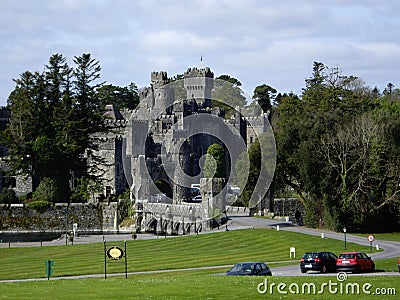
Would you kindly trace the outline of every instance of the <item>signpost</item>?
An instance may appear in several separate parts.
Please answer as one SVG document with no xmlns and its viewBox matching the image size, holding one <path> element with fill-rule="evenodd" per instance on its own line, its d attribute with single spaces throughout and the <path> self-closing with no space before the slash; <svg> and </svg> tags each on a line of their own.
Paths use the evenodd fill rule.
<svg viewBox="0 0 400 300">
<path fill-rule="evenodd" d="M 46 275 L 49 281 L 51 275 L 53 274 L 53 270 L 52 268 L 54 265 L 54 261 L 50 260 L 46 260 L 45 262 L 46 270 Z"/>
<path fill-rule="evenodd" d="M 124 259 L 125 269 L 125 278 L 127 278 L 127 254 L 126 241 L 124 241 L 124 250 L 117 246 L 114 246 L 107 248 L 106 240 L 104 240 L 104 271 L 105 279 L 107 279 L 107 259 L 113 261 L 111 262 L 116 262 L 123 258 Z"/>
<path fill-rule="evenodd" d="M 374 237 L 371 233 L 368 237 L 368 241 L 370 242 L 370 252 L 372 252 L 372 242 L 374 241 Z"/>
</svg>

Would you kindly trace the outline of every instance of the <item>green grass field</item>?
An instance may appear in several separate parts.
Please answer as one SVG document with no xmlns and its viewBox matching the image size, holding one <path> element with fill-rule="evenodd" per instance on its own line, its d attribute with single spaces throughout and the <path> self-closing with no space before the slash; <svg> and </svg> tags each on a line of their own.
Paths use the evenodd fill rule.
<svg viewBox="0 0 400 300">
<path fill-rule="evenodd" d="M 259 261 L 272 262 L 289 260 L 289 247 L 295 246 L 298 260 L 305 251 L 327 250 L 337 253 L 343 251 L 343 242 L 332 239 L 327 239 L 296 233 L 280 231 L 269 229 L 247 229 L 201 235 L 195 235 L 173 238 L 146 240 L 127 241 L 128 271 L 140 271 L 174 269 L 209 266 L 232 265 L 241 261 Z M 102 243 L 93 243 L 93 244 L 23 248 L 0 248 L 0 255 L 2 259 L 2 264 L 0 270 L 0 279 L 15 279 L 44 277 L 44 262 L 49 259 L 54 261 L 54 276 L 61 276 L 104 273 L 104 248 Z M 124 270 L 123 265 L 116 263 L 107 263 L 108 273 L 120 272 Z M 354 244 L 348 242 L 346 250 L 369 251 L 369 247 L 365 247 Z M 114 243 L 120 247 L 123 243 Z"/>
<path fill-rule="evenodd" d="M 0 283 L 0 299 L 133 299 L 353 299 L 357 297 L 361 299 L 397 299 L 400 288 L 400 282 L 397 277 L 392 276 L 380 277 L 349 276 L 342 286 L 335 276 L 279 277 L 245 277 L 223 276 L 212 274 L 196 274 L 196 272 L 182 273 L 142 275 L 134 275 L 127 278 L 117 277 L 106 279 L 55 280 L 34 282 Z M 278 284 L 285 284 L 285 286 L 278 291 Z M 358 295 L 356 287 L 352 288 L 354 284 L 359 285 Z M 364 286 L 369 287 L 366 291 L 369 295 L 362 290 Z M 299 293 L 293 294 L 297 287 L 299 287 Z M 331 293 L 328 287 L 331 281 Z M 377 295 L 378 291 L 386 295 Z M 310 292 L 306 286 L 311 286 Z M 301 291 L 304 283 L 305 290 Z M 314 283 L 315 290 L 311 289 Z"/>
<path fill-rule="evenodd" d="M 221 276 L 228 268 L 207 269 L 148 274 L 130 274 L 127 280 L 123 277 L 112 277 L 110 273 L 124 273 L 124 263 L 107 260 L 108 278 L 53 280 L 57 277 L 73 275 L 104 274 L 104 243 L 24 248 L 0 248 L 2 260 L 0 271 L 0 279 L 46 278 L 45 271 L 45 260 L 53 260 L 55 264 L 52 280 L 25 282 L 0 283 L 0 299 L 101 299 L 251 299 L 276 298 L 305 299 L 309 298 L 337 299 L 338 295 L 325 294 L 321 297 L 306 295 L 282 295 L 277 292 L 262 294 L 257 293 L 257 285 L 265 279 L 258 277 L 249 278 Z M 343 250 L 343 241 L 268 229 L 247 229 L 201 235 L 196 235 L 163 239 L 127 241 L 128 272 L 183 269 L 196 267 L 219 266 L 229 266 L 241 261 L 251 261 L 256 260 L 271 262 L 270 267 L 286 264 L 297 264 L 303 253 L 307 251 L 328 250 L 337 254 Z M 350 277 L 360 284 L 372 281 L 375 287 L 394 288 L 400 292 L 400 282 L 396 276 L 366 277 Z M 294 283 L 301 284 L 310 280 L 319 286 L 336 275 L 329 277 L 315 276 L 307 277 L 270 277 L 268 282 L 277 284 L 282 283 Z M 397 259 L 376 261 L 377 268 L 389 271 L 397 271 Z M 347 242 L 347 250 L 351 250 L 369 252 L 369 248 Z M 289 260 L 289 250 L 290 246 L 295 246 L 297 255 L 295 260 Z M 123 243 L 108 243 L 108 247 L 115 246 L 123 247 Z M 341 295 L 340 298 L 349 299 L 355 295 Z M 375 299 L 372 295 L 368 295 L 368 299 Z"/>
</svg>

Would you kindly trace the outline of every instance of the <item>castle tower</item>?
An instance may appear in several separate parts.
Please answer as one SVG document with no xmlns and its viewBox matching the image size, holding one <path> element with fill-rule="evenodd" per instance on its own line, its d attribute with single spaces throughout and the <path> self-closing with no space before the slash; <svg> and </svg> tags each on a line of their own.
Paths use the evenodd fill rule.
<svg viewBox="0 0 400 300">
<path fill-rule="evenodd" d="M 213 88 L 213 79 L 214 75 L 210 68 L 203 68 L 199 69 L 195 67 L 188 69 L 184 74 L 184 87 L 187 93 L 187 99 L 194 99 L 199 107 L 211 107 L 211 92 Z"/>
<path fill-rule="evenodd" d="M 151 72 L 151 82 L 154 96 L 153 103 L 153 109 L 159 112 L 164 113 L 165 110 L 173 104 L 174 98 L 174 94 L 172 89 L 168 86 L 169 80 L 167 76 L 167 72 L 161 71 L 163 72 Z"/>
</svg>

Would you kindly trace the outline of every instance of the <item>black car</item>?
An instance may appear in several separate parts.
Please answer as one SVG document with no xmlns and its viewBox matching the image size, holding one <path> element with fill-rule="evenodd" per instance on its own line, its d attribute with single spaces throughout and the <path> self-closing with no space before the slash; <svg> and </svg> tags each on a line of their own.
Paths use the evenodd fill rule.
<svg viewBox="0 0 400 300">
<path fill-rule="evenodd" d="M 228 272 L 227 270 L 226 275 L 237 275 L 244 276 L 242 275 L 255 276 L 271 276 L 272 274 L 271 270 L 270 269 L 265 263 L 259 262 L 244 262 L 234 265 Z"/>
<path fill-rule="evenodd" d="M 303 274 L 310 270 L 320 271 L 321 273 L 332 272 L 336 272 L 336 262 L 337 256 L 330 252 L 308 252 L 303 255 L 300 264 L 300 269 Z"/>
</svg>

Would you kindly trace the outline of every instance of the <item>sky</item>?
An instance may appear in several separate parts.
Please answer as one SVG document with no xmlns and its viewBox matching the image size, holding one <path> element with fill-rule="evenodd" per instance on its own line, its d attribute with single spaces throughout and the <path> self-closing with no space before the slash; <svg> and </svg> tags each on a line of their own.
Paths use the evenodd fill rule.
<svg viewBox="0 0 400 300">
<path fill-rule="evenodd" d="M 279 92 L 293 92 L 299 95 L 305 86 L 305 79 L 311 76 L 313 61 L 319 61 L 329 67 L 342 69 L 343 75 L 352 75 L 363 79 L 366 85 L 383 90 L 389 82 L 400 88 L 400 1 L 396 0 L 263 0 L 189 0 L 183 1 L 168 0 L 0 0 L 0 105 L 5 105 L 9 94 L 15 87 L 13 80 L 25 71 L 43 71 L 51 55 L 56 53 L 63 54 L 72 67 L 74 57 L 88 52 L 102 65 L 101 79 L 111 85 L 126 86 L 133 82 L 142 87 L 149 85 L 151 71 L 167 71 L 169 76 L 183 73 L 190 67 L 208 66 L 216 76 L 227 74 L 238 79 L 242 84 L 243 91 L 251 95 L 255 87 L 264 83 L 273 87 Z"/>
</svg>

